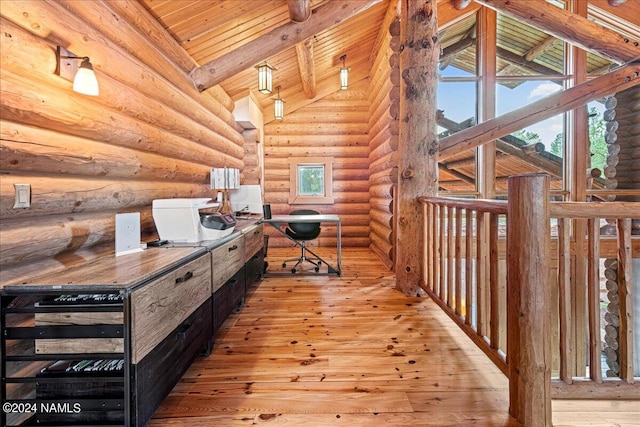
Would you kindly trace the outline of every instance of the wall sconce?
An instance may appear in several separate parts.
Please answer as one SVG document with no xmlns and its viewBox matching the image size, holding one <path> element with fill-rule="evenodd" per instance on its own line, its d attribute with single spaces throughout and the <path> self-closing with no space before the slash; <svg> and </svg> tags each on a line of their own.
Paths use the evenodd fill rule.
<svg viewBox="0 0 640 427">
<path fill-rule="evenodd" d="M 261 64 L 255 67 L 258 71 L 258 91 L 264 94 L 271 94 L 272 90 L 272 72 L 275 68 L 265 61 Z"/>
<path fill-rule="evenodd" d="M 280 86 L 277 86 L 277 97 L 274 102 L 274 118 L 277 120 L 283 120 L 284 112 L 284 100 L 280 98 Z"/>
<path fill-rule="evenodd" d="M 57 46 L 56 54 L 57 60 L 57 65 L 56 74 L 70 81 L 73 81 L 73 91 L 87 95 L 95 96 L 99 95 L 99 91 L 98 82 L 89 57 L 80 57 L 60 46 Z M 78 60 L 82 61 L 78 67 Z"/>
<path fill-rule="evenodd" d="M 348 89 L 348 79 L 349 69 L 345 67 L 346 53 L 339 58 L 342 60 L 342 67 L 340 70 L 340 90 L 344 90 Z"/>
</svg>

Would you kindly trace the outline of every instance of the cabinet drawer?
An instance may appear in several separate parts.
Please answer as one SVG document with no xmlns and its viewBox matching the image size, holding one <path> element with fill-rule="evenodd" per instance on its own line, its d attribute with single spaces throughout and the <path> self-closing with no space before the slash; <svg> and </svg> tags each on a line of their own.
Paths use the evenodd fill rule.
<svg viewBox="0 0 640 427">
<path fill-rule="evenodd" d="M 203 303 L 211 296 L 211 283 L 210 260 L 209 256 L 205 255 L 175 270 L 134 292 L 131 296 L 132 324 L 131 328 L 132 350 L 132 362 L 137 363 Z"/>
<path fill-rule="evenodd" d="M 244 241 L 243 236 L 239 236 L 229 242 L 220 246 L 212 251 L 211 265 L 212 281 L 212 287 L 210 290 L 212 294 L 218 289 L 244 265 Z"/>
<path fill-rule="evenodd" d="M 135 393 L 132 411 L 135 415 L 135 419 L 130 426 L 146 426 L 148 421 L 159 406 L 199 354 L 206 349 L 212 338 L 212 305 L 210 294 L 208 300 L 203 304 L 160 343 L 142 360 L 137 364 L 132 366 Z"/>
<path fill-rule="evenodd" d="M 35 339 L 35 350 L 37 354 L 68 353 L 120 353 L 124 352 L 124 342 L 123 338 L 87 338 L 78 337 L 74 338 Z M 73 306 L 69 306 L 70 312 L 40 313 L 35 313 L 35 322 L 36 326 L 54 327 L 61 327 L 61 331 L 66 326 L 79 325 L 86 326 L 91 325 L 95 325 L 97 329 L 102 325 L 123 325 L 123 321 L 124 317 L 122 312 L 99 312 L 100 308 L 96 308 L 96 312 L 73 312 Z"/>
<path fill-rule="evenodd" d="M 244 236 L 245 247 L 244 256 L 244 261 L 245 263 L 250 259 L 262 248 L 264 243 L 263 224 L 257 224 L 256 226 L 247 232 Z"/>
</svg>

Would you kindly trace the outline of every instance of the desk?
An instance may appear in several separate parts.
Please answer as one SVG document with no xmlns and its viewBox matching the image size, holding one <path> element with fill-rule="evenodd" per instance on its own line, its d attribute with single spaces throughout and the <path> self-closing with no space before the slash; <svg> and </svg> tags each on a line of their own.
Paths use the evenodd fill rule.
<svg viewBox="0 0 640 427">
<path fill-rule="evenodd" d="M 297 246 L 301 246 L 300 243 L 288 235 L 281 227 L 282 225 L 287 226 L 289 222 L 306 223 L 337 223 L 337 268 L 327 262 L 307 247 L 307 251 L 324 263 L 328 269 L 326 274 L 332 274 L 341 275 L 341 221 L 339 215 L 327 214 L 320 215 L 275 215 L 271 218 L 262 220 L 263 223 L 269 224 L 290 240 L 294 242 Z M 267 273 L 267 275 L 277 275 L 278 273 Z"/>
</svg>

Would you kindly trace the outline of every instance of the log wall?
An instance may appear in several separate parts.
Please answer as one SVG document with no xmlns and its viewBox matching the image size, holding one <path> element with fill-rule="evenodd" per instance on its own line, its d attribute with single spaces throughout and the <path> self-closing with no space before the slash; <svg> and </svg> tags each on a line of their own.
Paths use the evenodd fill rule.
<svg viewBox="0 0 640 427">
<path fill-rule="evenodd" d="M 200 95 L 186 73 L 196 64 L 137 2 L 97 1 L 3 1 L 0 10 L 0 25 L 2 34 L 0 112 L 0 266 L 3 281 L 31 274 L 30 265 L 39 260 L 38 268 L 60 268 L 113 249 L 115 213 L 141 212 L 143 236 L 156 233 L 150 207 L 153 199 L 179 197 L 213 197 L 208 185 L 210 167 L 244 167 L 244 140 L 232 114 L 233 102 L 219 86 Z M 55 75 L 57 44 L 80 56 L 90 56 L 99 82 L 100 96 L 92 97 L 72 92 L 71 82 Z M 13 210 L 15 183 L 32 184 L 31 208 Z"/>
<path fill-rule="evenodd" d="M 369 170 L 371 222 L 370 227 L 370 248 L 388 268 L 392 269 L 394 247 L 393 216 L 394 210 L 393 191 L 397 181 L 397 170 L 394 156 L 398 146 L 398 132 L 397 113 L 399 109 L 399 79 L 392 81 L 393 64 L 397 64 L 397 55 L 388 47 L 392 42 L 392 35 L 386 30 L 386 35 L 373 65 L 372 77 L 368 93 L 369 106 L 369 144 L 370 152 L 369 157 L 370 165 Z M 399 72 L 396 66 L 395 73 Z"/>
<path fill-rule="evenodd" d="M 264 158 L 264 202 L 271 205 L 272 215 L 286 214 L 295 209 L 313 209 L 325 214 L 338 214 L 342 219 L 342 247 L 367 247 L 369 243 L 369 169 L 368 122 L 369 104 L 366 97 L 367 79 L 350 86 L 348 90 L 337 92 L 289 114 L 285 111 L 284 121 L 273 121 L 265 125 Z M 290 181 L 289 157 L 333 157 L 333 204 L 303 205 L 288 205 Z M 336 245 L 337 228 L 324 224 L 321 234 L 311 245 L 332 247 Z M 267 227 L 264 232 L 270 234 L 269 247 L 291 247 L 289 240 Z"/>
</svg>

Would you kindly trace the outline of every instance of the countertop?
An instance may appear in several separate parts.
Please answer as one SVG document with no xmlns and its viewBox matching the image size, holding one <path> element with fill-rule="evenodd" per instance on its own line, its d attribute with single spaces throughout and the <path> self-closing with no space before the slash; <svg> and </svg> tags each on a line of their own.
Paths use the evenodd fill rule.
<svg viewBox="0 0 640 427">
<path fill-rule="evenodd" d="M 260 222 L 261 218 L 239 219 L 232 234 L 221 239 L 194 243 L 169 244 L 159 247 L 149 247 L 142 251 L 116 257 L 115 252 L 87 262 L 69 267 L 62 271 L 34 276 L 25 280 L 3 283 L 0 288 L 1 294 L 57 292 L 86 293 L 129 291 L 177 267 L 203 255 L 220 245 L 246 233 L 251 226 Z"/>
</svg>

